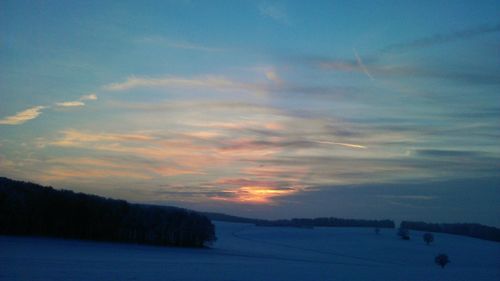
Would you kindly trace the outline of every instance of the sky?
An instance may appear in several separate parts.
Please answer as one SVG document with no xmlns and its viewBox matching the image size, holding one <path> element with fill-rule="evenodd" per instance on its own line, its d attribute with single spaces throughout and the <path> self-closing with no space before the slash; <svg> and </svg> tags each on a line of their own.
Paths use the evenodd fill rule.
<svg viewBox="0 0 500 281">
<path fill-rule="evenodd" d="M 476 222 L 500 227 L 500 13 L 500 1 L 132 1 L 15 1 L 0 2 L 0 176 L 136 202 L 169 205 L 257 218 L 279 218 L 333 216 L 351 218 L 418 220 L 437 222 Z"/>
</svg>

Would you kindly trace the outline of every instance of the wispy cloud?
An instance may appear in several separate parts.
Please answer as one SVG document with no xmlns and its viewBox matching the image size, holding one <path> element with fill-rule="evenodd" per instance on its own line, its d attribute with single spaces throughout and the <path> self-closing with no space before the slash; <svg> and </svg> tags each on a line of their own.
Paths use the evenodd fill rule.
<svg viewBox="0 0 500 281">
<path fill-rule="evenodd" d="M 87 94 L 89 95 L 84 95 L 79 98 L 79 99 L 74 101 L 60 102 L 56 103 L 55 105 L 59 107 L 78 107 L 85 106 L 84 100 L 85 101 L 92 101 L 97 100 L 97 95 L 95 94 Z"/>
<path fill-rule="evenodd" d="M 3 125 L 17 125 L 22 124 L 30 120 L 37 118 L 42 112 L 42 110 L 46 108 L 46 106 L 35 106 L 19 112 L 14 115 L 6 117 L 2 119 L 0 119 L 0 124 Z"/>
<path fill-rule="evenodd" d="M 62 146 L 80 146 L 86 143 L 111 142 L 122 142 L 126 141 L 141 142 L 147 142 L 153 140 L 154 138 L 153 136 L 146 134 L 121 134 L 99 133 L 82 132 L 77 130 L 66 130 L 61 132 L 63 135 L 63 137 L 51 143 L 51 145 Z"/>
<path fill-rule="evenodd" d="M 128 78 L 125 82 L 115 83 L 109 84 L 104 86 L 104 89 L 108 91 L 123 91 L 143 87 L 167 87 L 180 88 L 203 89 L 209 89 L 221 91 L 235 90 L 246 91 L 252 91 L 261 92 L 265 91 L 269 88 L 263 84 L 249 83 L 233 80 L 223 76 L 206 76 L 190 78 L 174 76 L 170 76 L 157 78 L 145 77 L 137 77 L 133 76 Z"/>
<path fill-rule="evenodd" d="M 261 3 L 258 7 L 259 11 L 261 15 L 272 19 L 279 23 L 286 25 L 290 25 L 290 22 L 289 17 L 284 7 L 280 6 L 276 3 L 272 3 L 264 2 L 266 3 Z"/>
<path fill-rule="evenodd" d="M 457 69 L 455 66 L 430 62 L 426 64 L 411 63 L 407 64 L 403 63 L 392 63 L 384 64 L 380 58 L 372 58 L 362 60 L 359 56 L 355 54 L 356 60 L 321 57 L 300 57 L 297 61 L 302 64 L 306 64 L 319 69 L 330 71 L 361 73 L 374 80 L 374 76 L 388 78 L 394 77 L 429 78 L 443 79 L 455 81 L 459 83 L 476 84 L 500 84 L 500 75 L 493 73 L 486 69 L 482 71 L 477 70 L 473 71 L 466 69 Z"/>
<path fill-rule="evenodd" d="M 225 196 L 215 196 L 211 199 L 219 200 L 251 204 L 276 204 L 273 200 L 276 197 L 280 197 L 290 195 L 297 192 L 301 189 L 301 186 L 291 181 L 261 180 L 255 180 L 240 178 L 223 178 L 216 181 L 216 185 L 222 185 L 225 189 Z"/>
<path fill-rule="evenodd" d="M 433 200 L 437 198 L 436 196 L 420 195 L 378 195 L 377 197 L 389 199 L 396 199 L 415 200 Z"/>
<path fill-rule="evenodd" d="M 478 26 L 453 32 L 436 34 L 426 37 L 420 38 L 407 42 L 399 43 L 390 45 L 381 50 L 383 52 L 402 51 L 406 51 L 419 48 L 430 47 L 435 45 L 447 43 L 459 40 L 462 40 L 476 37 L 485 34 L 491 33 L 500 32 L 500 24 L 493 24 L 485 25 L 487 24 Z"/>
<path fill-rule="evenodd" d="M 0 120 L 0 125 L 19 125 L 24 123 L 30 120 L 35 119 L 42 114 L 42 110 L 51 108 L 51 106 L 46 106 L 38 105 L 40 106 L 35 106 L 27 109 L 23 111 L 18 112 L 14 115 L 5 117 Z M 60 107 L 80 107 L 86 104 L 82 101 L 91 100 L 97 100 L 97 94 L 91 94 L 85 95 L 80 97 L 79 99 L 74 101 L 60 102 L 55 103 L 55 106 Z"/>
<path fill-rule="evenodd" d="M 56 103 L 57 106 L 62 107 L 77 107 L 84 106 L 85 104 L 84 102 L 80 101 L 70 101 L 66 102 L 62 102 Z"/>
<path fill-rule="evenodd" d="M 81 101 L 92 100 L 97 100 L 98 98 L 96 94 L 93 93 L 91 94 L 81 96 L 79 100 Z"/>
</svg>

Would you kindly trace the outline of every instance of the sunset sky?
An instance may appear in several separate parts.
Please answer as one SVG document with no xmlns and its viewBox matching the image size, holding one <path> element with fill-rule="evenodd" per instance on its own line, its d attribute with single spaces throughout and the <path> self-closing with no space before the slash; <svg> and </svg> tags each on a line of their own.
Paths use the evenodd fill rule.
<svg viewBox="0 0 500 281">
<path fill-rule="evenodd" d="M 133 201 L 177 206 L 259 218 L 278 218 L 332 216 L 355 218 L 382 218 L 450 222 L 476 222 L 500 226 L 500 17 L 500 1 L 114 1 L 15 1 L 0 2 L 0 176 Z"/>
</svg>

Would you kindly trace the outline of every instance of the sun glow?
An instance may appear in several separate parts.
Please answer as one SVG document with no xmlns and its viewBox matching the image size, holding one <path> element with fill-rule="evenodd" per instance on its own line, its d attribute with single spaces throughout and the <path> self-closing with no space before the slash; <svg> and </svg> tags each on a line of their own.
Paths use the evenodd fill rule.
<svg viewBox="0 0 500 281">
<path fill-rule="evenodd" d="M 243 186 L 238 189 L 231 192 L 235 195 L 233 197 L 223 198 L 218 197 L 213 199 L 219 200 L 237 202 L 241 203 L 258 204 L 272 204 L 274 203 L 272 199 L 276 197 L 289 195 L 294 193 L 298 191 L 292 188 L 282 189 L 276 189 L 272 187 L 262 186 Z"/>
</svg>

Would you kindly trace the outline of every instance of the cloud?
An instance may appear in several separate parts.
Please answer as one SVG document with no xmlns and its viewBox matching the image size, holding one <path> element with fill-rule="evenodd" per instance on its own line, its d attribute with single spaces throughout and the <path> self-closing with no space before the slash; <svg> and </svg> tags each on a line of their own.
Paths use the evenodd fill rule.
<svg viewBox="0 0 500 281">
<path fill-rule="evenodd" d="M 444 79 L 467 84 L 500 84 L 500 75 L 487 70 L 479 71 L 474 71 L 463 69 L 458 69 L 453 65 L 437 64 L 433 61 L 426 64 L 405 64 L 401 63 L 397 64 L 384 64 L 378 59 L 372 57 L 362 60 L 358 55 L 355 60 L 322 57 L 308 56 L 297 58 L 297 62 L 309 65 L 315 68 L 331 71 L 346 72 L 363 73 L 372 80 L 374 76 L 388 78 L 393 78 L 408 77 Z"/>
<path fill-rule="evenodd" d="M 57 106 L 62 107 L 77 107 L 84 106 L 85 104 L 84 102 L 80 101 L 71 101 L 67 102 L 62 102 L 56 103 Z"/>
<path fill-rule="evenodd" d="M 22 124 L 28 121 L 36 118 L 42 113 L 42 109 L 48 108 L 45 106 L 35 106 L 19 112 L 14 115 L 6 117 L 2 119 L 0 119 L 0 124 L 3 125 L 17 125 Z"/>
<path fill-rule="evenodd" d="M 266 3 L 261 3 L 258 7 L 259 11 L 261 15 L 272 19 L 277 22 L 286 25 L 290 25 L 290 21 L 288 15 L 283 7 L 276 4 Z"/>
<path fill-rule="evenodd" d="M 40 178 L 43 181 L 61 181 L 65 180 L 78 181 L 92 181 L 97 178 L 118 178 L 139 179 L 146 180 L 151 179 L 151 176 L 145 174 L 130 170 L 127 171 L 114 169 L 105 169 L 101 167 L 97 168 L 80 168 L 58 167 L 54 167 L 47 170 Z"/>
<path fill-rule="evenodd" d="M 128 78 L 125 82 L 108 84 L 103 87 L 106 91 L 122 91 L 144 87 L 186 88 L 197 89 L 210 89 L 220 91 L 227 91 L 232 90 L 247 91 L 264 92 L 268 90 L 267 86 L 253 83 L 248 83 L 232 80 L 222 76 L 205 76 L 193 78 L 187 78 L 174 76 L 170 76 L 158 78 L 142 77 L 135 77 L 133 76 Z"/>
<path fill-rule="evenodd" d="M 36 118 L 42 114 L 42 110 L 50 108 L 50 106 L 46 106 L 38 105 L 40 106 L 35 106 L 19 112 L 14 115 L 5 117 L 0 120 L 0 125 L 19 125 Z M 97 94 L 88 94 L 90 95 L 85 95 L 79 98 L 78 100 L 74 101 L 60 102 L 54 104 L 58 107 L 80 107 L 86 104 L 82 101 L 89 100 L 97 100 Z"/>
<path fill-rule="evenodd" d="M 500 24 L 490 25 L 484 25 L 478 26 L 471 28 L 453 32 L 436 34 L 428 37 L 419 38 L 412 41 L 394 44 L 388 46 L 381 50 L 383 52 L 406 51 L 421 48 L 434 46 L 435 45 L 447 43 L 459 40 L 467 39 L 476 37 L 485 34 L 491 33 L 500 32 Z"/>
<path fill-rule="evenodd" d="M 256 180 L 236 178 L 225 178 L 217 180 L 216 184 L 225 187 L 225 196 L 215 196 L 211 199 L 218 200 L 251 204 L 275 204 L 274 198 L 293 194 L 300 190 L 301 186 L 296 183 L 283 181 L 263 180 Z"/>
<path fill-rule="evenodd" d="M 377 197 L 388 199 L 395 199 L 414 200 L 435 200 L 436 198 L 436 196 L 423 195 L 378 195 Z"/>
<path fill-rule="evenodd" d="M 84 95 L 79 98 L 79 99 L 74 101 L 60 102 L 56 103 L 56 106 L 61 107 L 78 107 L 85 106 L 85 105 L 84 101 L 91 100 L 97 100 L 97 95 L 95 94 L 87 94 L 89 95 Z"/>
<path fill-rule="evenodd" d="M 85 95 L 81 96 L 79 100 L 81 101 L 90 100 L 96 100 L 98 99 L 96 94 L 87 94 L 89 95 Z"/>
<path fill-rule="evenodd" d="M 66 130 L 62 131 L 63 137 L 56 141 L 50 143 L 51 145 L 60 146 L 80 146 L 87 143 L 110 142 L 148 142 L 154 139 L 154 137 L 150 135 L 146 134 L 119 134 L 101 133 L 97 133 L 83 132 L 75 130 Z"/>
<path fill-rule="evenodd" d="M 475 151 L 453 150 L 428 149 L 416 149 L 411 151 L 411 153 L 418 156 L 427 157 L 469 157 L 473 158 L 482 157 L 486 156 L 483 153 Z"/>
</svg>

